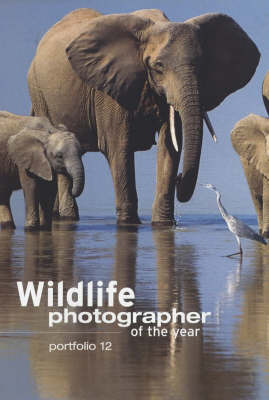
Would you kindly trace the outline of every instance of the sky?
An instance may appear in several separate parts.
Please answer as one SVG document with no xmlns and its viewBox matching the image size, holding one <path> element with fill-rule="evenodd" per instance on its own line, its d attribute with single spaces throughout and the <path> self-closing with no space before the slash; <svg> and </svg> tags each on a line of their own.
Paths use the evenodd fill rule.
<svg viewBox="0 0 269 400">
<path fill-rule="evenodd" d="M 224 102 L 209 114 L 218 137 L 218 143 L 214 144 L 205 126 L 204 137 L 199 176 L 199 183 L 214 183 L 221 192 L 225 206 L 232 214 L 254 214 L 254 209 L 239 159 L 232 147 L 230 139 L 230 133 L 235 123 L 250 113 L 267 116 L 262 100 L 261 89 L 264 76 L 269 67 L 269 47 L 267 42 L 269 34 L 269 9 L 268 0 L 251 1 L 237 0 L 157 0 L 138 0 L 134 1 L 106 0 L 0 0 L 0 47 L 1 51 L 0 74 L 0 109 L 20 114 L 27 115 L 31 107 L 26 78 L 28 69 L 33 58 L 37 44 L 43 35 L 49 28 L 66 14 L 75 9 L 86 7 L 93 8 L 105 14 L 127 12 L 143 8 L 158 8 L 165 12 L 170 20 L 181 22 L 191 17 L 210 12 L 226 13 L 235 19 L 254 41 L 260 50 L 261 59 L 255 75 L 247 86 L 226 98 Z M 82 215 L 114 215 L 114 196 L 111 176 L 104 157 L 98 153 L 88 153 L 84 158 L 86 173 L 86 187 L 79 200 L 79 205 Z M 155 187 L 156 146 L 150 151 L 136 153 L 136 175 L 140 215 L 150 216 Z M 202 188 L 197 187 L 194 195 L 190 202 L 182 204 L 176 202 L 176 216 L 184 214 L 218 213 L 214 193 Z M 16 193 L 12 202 L 15 203 L 16 212 L 22 214 L 23 206 L 22 193 Z"/>
</svg>

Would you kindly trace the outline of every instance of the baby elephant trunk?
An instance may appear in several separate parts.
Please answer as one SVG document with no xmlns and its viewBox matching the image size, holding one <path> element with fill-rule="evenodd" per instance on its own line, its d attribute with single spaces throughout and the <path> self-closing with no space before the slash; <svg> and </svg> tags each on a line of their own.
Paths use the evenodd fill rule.
<svg viewBox="0 0 269 400">
<path fill-rule="evenodd" d="M 80 159 L 76 159 L 68 162 L 66 166 L 67 173 L 68 173 L 72 180 L 72 196 L 77 197 L 82 193 L 84 187 L 85 179 L 84 169 L 82 161 Z"/>
</svg>

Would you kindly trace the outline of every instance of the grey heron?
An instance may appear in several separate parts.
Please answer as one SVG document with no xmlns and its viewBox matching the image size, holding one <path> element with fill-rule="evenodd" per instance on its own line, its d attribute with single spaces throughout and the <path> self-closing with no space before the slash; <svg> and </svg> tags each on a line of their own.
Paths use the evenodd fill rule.
<svg viewBox="0 0 269 400">
<path fill-rule="evenodd" d="M 220 198 L 221 200 L 221 195 L 219 191 L 211 184 L 200 184 L 200 185 L 215 192 L 217 197 L 217 204 L 220 212 L 227 225 L 229 230 L 234 234 L 238 244 L 239 248 L 239 252 L 226 256 L 229 257 L 239 254 L 241 257 L 243 253 L 240 238 L 240 237 L 249 239 L 257 241 L 266 245 L 267 243 L 265 239 L 260 235 L 253 230 L 247 225 L 243 222 L 237 218 L 229 214 L 222 204 Z"/>
</svg>

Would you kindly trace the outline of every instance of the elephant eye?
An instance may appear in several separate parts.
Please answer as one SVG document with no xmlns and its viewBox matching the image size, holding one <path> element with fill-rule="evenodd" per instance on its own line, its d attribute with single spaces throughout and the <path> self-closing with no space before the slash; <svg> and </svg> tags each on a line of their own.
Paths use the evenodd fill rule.
<svg viewBox="0 0 269 400">
<path fill-rule="evenodd" d="M 56 158 L 59 159 L 63 159 L 63 153 L 61 152 L 57 152 L 56 154 Z"/>
<path fill-rule="evenodd" d="M 152 66 L 154 70 L 158 73 L 162 74 L 163 73 L 163 69 L 164 67 L 162 62 L 161 61 L 157 61 L 152 65 L 154 66 Z"/>
</svg>

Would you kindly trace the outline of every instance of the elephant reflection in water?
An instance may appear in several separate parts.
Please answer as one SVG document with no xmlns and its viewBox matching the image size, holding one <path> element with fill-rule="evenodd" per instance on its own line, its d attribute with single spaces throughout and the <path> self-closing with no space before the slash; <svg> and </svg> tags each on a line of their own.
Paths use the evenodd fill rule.
<svg viewBox="0 0 269 400">
<path fill-rule="evenodd" d="M 68 325 L 65 330 L 76 329 L 85 333 L 76 332 L 72 336 L 56 333 L 49 336 L 33 335 L 30 339 L 29 354 L 32 373 L 41 397 L 59 399 L 63 398 L 81 400 L 90 397 L 102 400 L 113 399 L 118 400 L 123 393 L 128 392 L 128 398 L 132 400 L 153 398 L 162 400 L 163 398 L 191 400 L 211 400 L 250 399 L 252 394 L 250 389 L 245 390 L 246 380 L 250 380 L 253 375 L 248 361 L 238 361 L 235 365 L 220 345 L 209 334 L 205 342 L 202 326 L 199 337 L 178 337 L 176 341 L 169 337 L 149 337 L 145 335 L 136 338 L 131 336 L 128 329 L 109 326 L 109 331 L 120 331 L 120 334 L 93 333 L 99 328 L 91 324 L 92 334 L 88 333 L 89 327 Z M 140 293 L 132 310 L 170 310 L 173 306 L 184 312 L 194 311 L 201 312 L 201 306 L 198 279 L 195 267 L 195 246 L 177 244 L 174 231 L 168 229 L 162 230 L 154 230 L 152 247 L 156 254 L 156 266 L 144 262 L 150 249 L 140 245 L 139 239 L 143 240 L 143 230 L 118 227 L 114 252 L 114 264 L 110 279 L 117 280 L 120 286 L 128 286 Z M 63 279 L 68 286 L 75 286 L 75 272 L 73 263 L 75 232 L 56 232 L 54 238 L 42 233 L 38 236 L 27 236 L 26 241 L 25 260 L 27 264 L 23 280 L 47 280 L 53 273 L 57 280 Z M 38 312 L 29 306 L 23 311 L 17 305 L 8 303 L 0 322 L 10 329 L 6 321 L 11 320 L 15 321 L 14 330 L 22 320 L 32 329 L 43 329 L 47 324 L 47 307 L 41 307 Z M 97 343 L 101 341 L 113 341 L 113 348 L 112 352 L 60 352 L 48 353 L 48 344 L 71 341 Z M 14 288 L 7 302 L 17 301 L 17 294 Z M 69 252 L 68 261 L 63 268 L 62 252 Z M 90 281 L 96 272 L 88 270 L 86 280 Z M 114 312 L 122 311 L 122 307 L 116 305 Z M 167 328 L 180 327 L 169 324 Z M 155 286 L 154 282 L 154 276 L 158 278 Z M 139 274 L 144 278 L 140 282 Z"/>
<path fill-rule="evenodd" d="M 260 366 L 260 372 L 265 381 L 265 392 L 268 392 L 269 349 L 268 344 L 268 326 L 269 304 L 269 283 L 268 254 L 264 250 L 262 253 L 258 247 L 250 259 L 248 268 L 251 272 L 251 277 L 249 277 L 242 298 L 242 302 L 241 311 L 235 331 L 235 342 L 236 354 L 243 358 L 249 362 L 254 362 Z M 259 387 L 262 393 L 263 390 L 260 383 Z"/>
<path fill-rule="evenodd" d="M 8 231 L 0 231 L 0 252 L 1 256 L 0 265 L 1 265 L 0 272 L 2 276 L 0 284 L 0 294 L 3 314 L 0 317 L 0 323 L 3 330 L 12 331 L 22 323 L 27 326 L 26 330 L 46 331 L 48 327 L 47 321 L 48 317 L 47 299 L 45 289 L 40 308 L 33 307 L 31 300 L 26 308 L 19 305 L 19 297 L 16 282 L 21 281 L 26 284 L 29 280 L 37 284 L 40 280 L 46 282 L 50 280 L 57 282 L 63 280 L 70 286 L 74 285 L 75 279 L 73 268 L 75 241 L 75 232 L 71 230 L 54 230 L 53 233 L 45 232 L 28 232 L 24 237 L 18 236 Z M 1 285 L 8 280 L 11 285 Z M 10 319 L 3 317 L 9 315 L 14 312 Z M 14 326 L 9 326 L 9 320 L 13 321 Z M 55 224 L 55 229 L 61 225 Z"/>
</svg>

